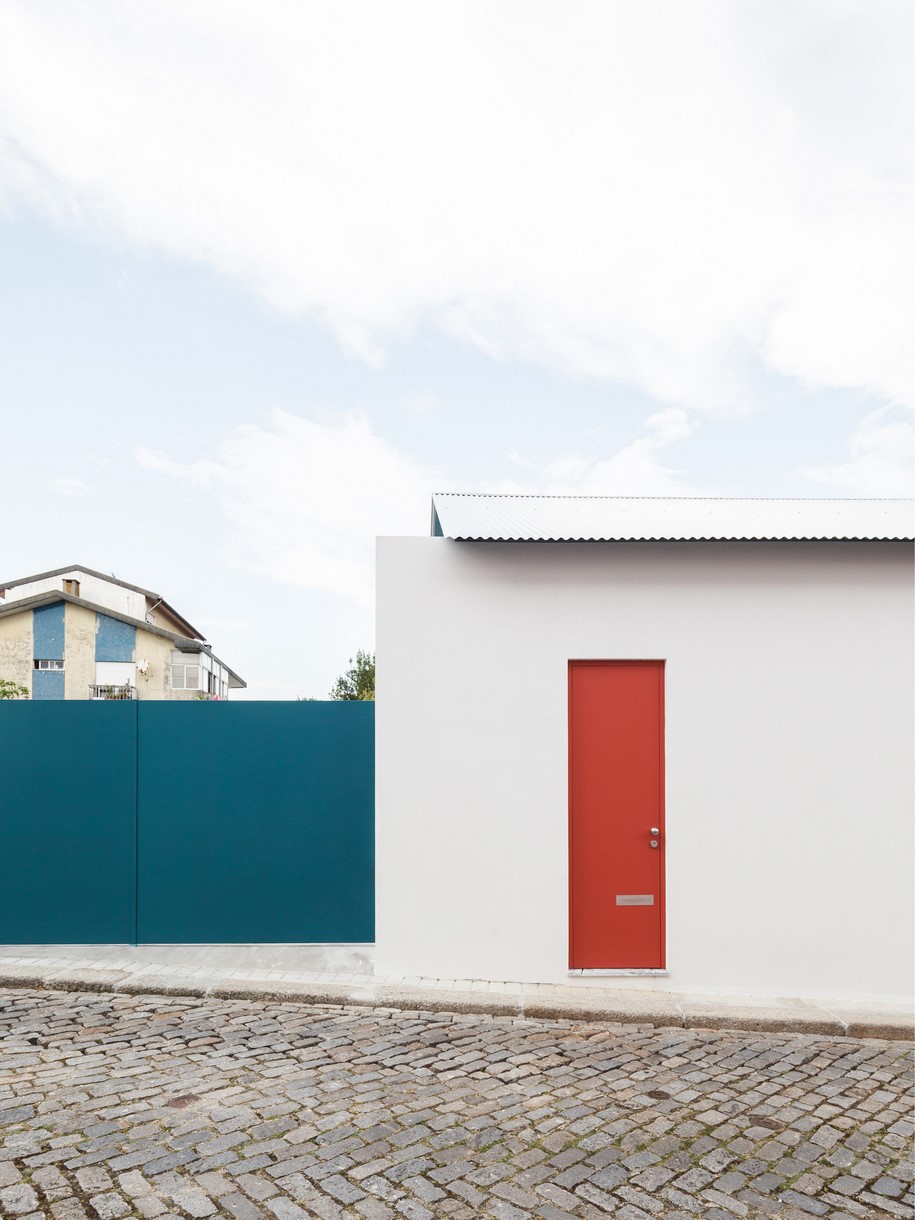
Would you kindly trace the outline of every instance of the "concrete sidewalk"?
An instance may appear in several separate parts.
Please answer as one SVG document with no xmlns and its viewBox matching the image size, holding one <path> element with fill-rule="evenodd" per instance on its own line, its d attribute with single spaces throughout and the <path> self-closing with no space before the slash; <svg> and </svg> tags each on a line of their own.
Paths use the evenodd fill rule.
<svg viewBox="0 0 915 1220">
<path fill-rule="evenodd" d="M 30 946 L 0 946 L 0 987 L 38 987 L 52 989 L 259 999 L 305 1003 L 634 1023 L 665 1027 L 706 1028 L 808 1033 L 861 1038 L 912 1039 L 915 1033 L 912 1010 L 880 1004 L 817 1003 L 796 999 L 709 996 L 603 987 L 378 976 L 373 971 L 373 945 Z"/>
</svg>

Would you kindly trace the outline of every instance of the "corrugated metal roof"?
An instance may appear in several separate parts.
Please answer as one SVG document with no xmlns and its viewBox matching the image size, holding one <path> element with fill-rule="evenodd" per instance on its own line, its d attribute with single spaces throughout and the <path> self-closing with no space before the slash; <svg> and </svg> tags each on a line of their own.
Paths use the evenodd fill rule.
<svg viewBox="0 0 915 1220">
<path fill-rule="evenodd" d="M 432 534 L 455 540 L 530 541 L 823 540 L 915 540 L 915 499 L 760 499 L 502 495 L 450 493 L 434 493 L 432 504 Z"/>
</svg>

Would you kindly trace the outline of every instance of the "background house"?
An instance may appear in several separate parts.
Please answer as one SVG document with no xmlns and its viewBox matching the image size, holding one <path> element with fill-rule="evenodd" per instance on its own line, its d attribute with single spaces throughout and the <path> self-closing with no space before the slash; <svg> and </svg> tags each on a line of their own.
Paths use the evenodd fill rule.
<svg viewBox="0 0 915 1220">
<path fill-rule="evenodd" d="M 202 635 L 159 594 L 78 565 L 74 565 L 0 584 L 0 676 L 27 686 L 33 699 L 80 699 L 99 698 L 188 699 L 227 696 L 229 689 L 245 687 L 245 682 L 214 654 Z"/>
<path fill-rule="evenodd" d="M 588 984 L 698 992 L 897 998 L 912 995 L 913 532 L 911 501 L 685 500 L 436 495 L 431 537 L 377 540 L 377 969 L 381 974 Z"/>
</svg>

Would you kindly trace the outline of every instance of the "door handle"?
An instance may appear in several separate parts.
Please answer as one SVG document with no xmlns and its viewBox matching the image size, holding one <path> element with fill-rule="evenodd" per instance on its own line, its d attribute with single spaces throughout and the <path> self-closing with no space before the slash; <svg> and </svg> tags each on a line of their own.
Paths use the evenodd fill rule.
<svg viewBox="0 0 915 1220">
<path fill-rule="evenodd" d="M 650 840 L 650 847 L 653 849 L 657 849 L 658 845 L 658 837 L 652 837 Z M 650 832 L 651 836 L 657 836 L 661 833 L 658 827 L 651 827 Z"/>
</svg>

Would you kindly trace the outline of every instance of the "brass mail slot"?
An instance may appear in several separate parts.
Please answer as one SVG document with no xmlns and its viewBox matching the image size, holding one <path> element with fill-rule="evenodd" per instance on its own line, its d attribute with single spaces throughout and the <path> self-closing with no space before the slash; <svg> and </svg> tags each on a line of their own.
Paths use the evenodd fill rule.
<svg viewBox="0 0 915 1220">
<path fill-rule="evenodd" d="M 633 895 L 619 894 L 616 897 L 616 906 L 653 906 L 655 901 L 654 895 L 632 894 Z"/>
</svg>

